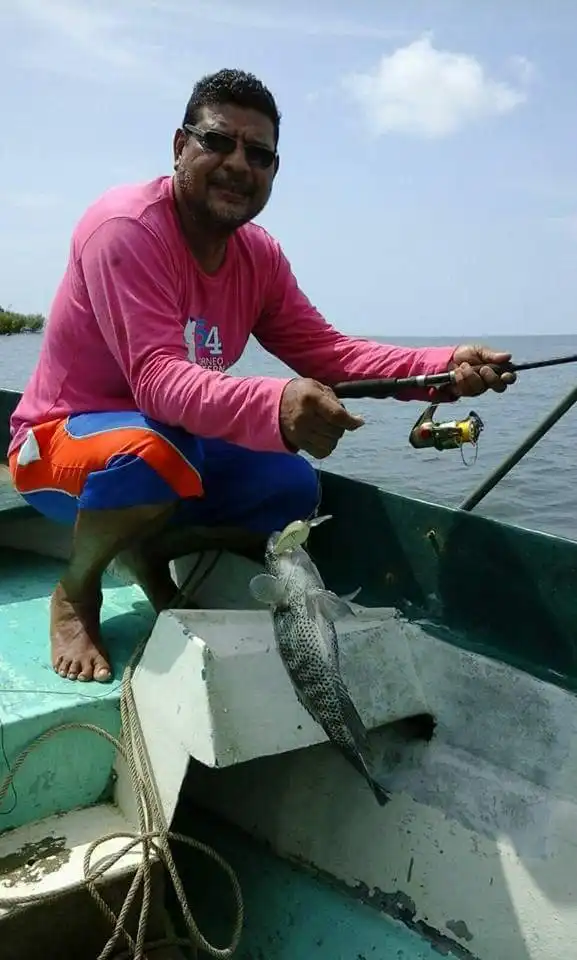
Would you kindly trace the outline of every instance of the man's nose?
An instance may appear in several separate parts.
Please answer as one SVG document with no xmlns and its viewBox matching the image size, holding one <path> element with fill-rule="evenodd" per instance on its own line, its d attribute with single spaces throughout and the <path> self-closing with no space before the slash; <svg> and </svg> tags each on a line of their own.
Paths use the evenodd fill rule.
<svg viewBox="0 0 577 960">
<path fill-rule="evenodd" d="M 250 171 L 245 152 L 244 145 L 241 140 L 237 140 L 235 150 L 229 154 L 226 155 L 223 165 L 238 172 L 245 172 Z"/>
</svg>

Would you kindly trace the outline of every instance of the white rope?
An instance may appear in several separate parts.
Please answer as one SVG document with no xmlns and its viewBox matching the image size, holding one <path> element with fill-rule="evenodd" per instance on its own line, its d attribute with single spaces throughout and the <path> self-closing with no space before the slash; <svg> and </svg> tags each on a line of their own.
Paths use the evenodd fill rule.
<svg viewBox="0 0 577 960">
<path fill-rule="evenodd" d="M 234 955 L 239 943 L 244 920 L 244 907 L 239 881 L 231 866 L 213 849 L 204 843 L 168 829 L 150 769 L 132 687 L 133 670 L 146 645 L 144 641 L 126 666 L 122 679 L 120 700 L 122 741 L 97 725 L 79 722 L 61 724 L 46 731 L 29 744 L 18 756 L 0 787 L 0 807 L 18 772 L 33 752 L 49 739 L 72 730 L 85 730 L 102 737 L 114 746 L 127 765 L 138 812 L 138 828 L 137 832 L 113 833 L 96 840 L 86 850 L 83 867 L 84 885 L 113 927 L 113 933 L 95 960 L 124 959 L 147 960 L 148 954 L 164 946 L 184 946 L 196 952 L 199 948 L 218 960 L 227 960 Z M 236 910 L 233 933 L 228 947 L 218 948 L 211 944 L 200 931 L 192 913 L 170 847 L 170 841 L 180 842 L 201 852 L 216 862 L 227 874 L 231 883 Z M 145 940 L 151 901 L 151 858 L 155 854 L 163 864 L 173 883 L 188 933 L 188 938 L 168 937 L 149 944 Z M 105 878 L 107 871 L 140 845 L 141 859 L 118 917 L 97 890 L 96 882 Z M 57 899 L 61 894 L 51 891 L 19 897 L 0 897 L 0 908 L 9 909 L 19 906 Z M 93 868 L 93 855 L 104 842 L 126 839 L 125 845 L 107 859 L 104 866 Z M 126 918 L 142 884 L 143 890 L 135 942 L 125 927 Z M 122 937 L 127 947 L 120 953 L 113 953 Z"/>
</svg>

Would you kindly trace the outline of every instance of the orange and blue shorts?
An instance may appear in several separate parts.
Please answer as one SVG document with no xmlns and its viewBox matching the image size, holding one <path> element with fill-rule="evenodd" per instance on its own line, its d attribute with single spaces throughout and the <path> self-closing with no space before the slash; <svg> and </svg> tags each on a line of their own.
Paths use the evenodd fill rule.
<svg viewBox="0 0 577 960">
<path fill-rule="evenodd" d="M 312 465 L 302 457 L 291 454 L 256 452 L 222 440 L 197 438 L 181 428 L 165 425 L 136 411 L 83 413 L 39 424 L 32 429 L 23 443 L 10 457 L 10 469 L 15 487 L 25 500 L 41 514 L 54 521 L 73 525 L 79 510 L 117 510 L 139 505 L 174 504 L 178 507 L 171 521 L 204 526 L 240 526 L 266 535 L 294 520 L 312 515 L 318 503 L 318 480 Z"/>
</svg>

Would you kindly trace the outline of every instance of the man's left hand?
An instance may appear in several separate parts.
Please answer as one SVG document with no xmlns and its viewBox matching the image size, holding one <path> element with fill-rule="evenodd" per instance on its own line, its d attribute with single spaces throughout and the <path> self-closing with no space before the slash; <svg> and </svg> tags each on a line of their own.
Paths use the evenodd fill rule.
<svg viewBox="0 0 577 960">
<path fill-rule="evenodd" d="M 503 365 L 511 360 L 511 353 L 496 351 L 481 345 L 466 344 L 457 346 L 448 369 L 455 370 L 456 380 L 450 389 L 454 396 L 476 396 L 485 392 L 489 389 L 499 393 L 504 392 L 508 386 L 516 381 L 516 374 L 512 372 L 497 373 L 490 365 Z"/>
</svg>

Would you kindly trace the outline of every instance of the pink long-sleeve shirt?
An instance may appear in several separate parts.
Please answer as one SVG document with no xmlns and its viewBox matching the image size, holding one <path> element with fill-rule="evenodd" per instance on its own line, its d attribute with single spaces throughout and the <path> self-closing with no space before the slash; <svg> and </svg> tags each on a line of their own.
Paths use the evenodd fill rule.
<svg viewBox="0 0 577 960">
<path fill-rule="evenodd" d="M 260 451 L 287 451 L 279 426 L 279 404 L 288 378 L 232 376 L 225 371 L 240 358 L 252 332 L 264 347 L 300 375 L 330 382 L 366 377 L 406 376 L 446 370 L 455 347 L 416 349 L 396 347 L 342 335 L 330 326 L 303 294 L 278 243 L 262 227 L 249 223 L 235 232 L 229 241 L 224 265 L 214 274 L 206 274 L 189 252 L 177 220 L 171 177 L 164 176 L 143 184 L 114 188 L 103 195 L 86 211 L 74 230 L 68 265 L 51 308 L 37 366 L 12 417 L 10 452 L 18 448 L 33 425 L 74 413 L 134 409 L 167 424 L 177 425 L 198 436 L 220 438 Z M 407 399 L 428 398 L 424 391 L 414 391 Z"/>
</svg>

